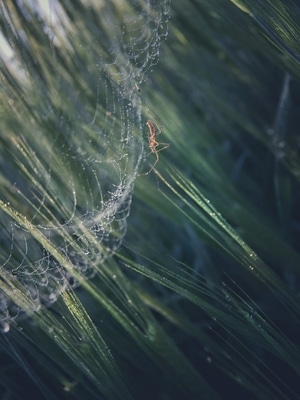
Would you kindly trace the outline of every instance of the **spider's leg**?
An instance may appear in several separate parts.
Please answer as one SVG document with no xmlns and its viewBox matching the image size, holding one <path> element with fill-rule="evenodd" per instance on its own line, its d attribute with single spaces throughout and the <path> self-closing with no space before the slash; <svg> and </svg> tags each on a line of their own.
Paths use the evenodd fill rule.
<svg viewBox="0 0 300 400">
<path fill-rule="evenodd" d="M 168 143 L 159 143 L 159 145 L 165 145 L 163 147 L 155 151 L 157 152 L 157 153 L 169 147 L 171 145 Z"/>
</svg>

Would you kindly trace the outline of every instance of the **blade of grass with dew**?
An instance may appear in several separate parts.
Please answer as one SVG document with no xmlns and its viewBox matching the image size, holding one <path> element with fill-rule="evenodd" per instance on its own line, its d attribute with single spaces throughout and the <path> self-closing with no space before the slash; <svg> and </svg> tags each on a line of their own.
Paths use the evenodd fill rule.
<svg viewBox="0 0 300 400">
<path fill-rule="evenodd" d="M 171 186 L 169 182 L 156 170 L 155 172 L 171 191 L 182 200 L 191 212 L 190 214 L 183 211 L 190 221 L 197 225 L 198 229 L 239 262 L 245 268 L 256 276 L 260 281 L 265 282 L 267 286 L 276 292 L 278 296 L 282 296 L 282 300 L 286 305 L 287 309 L 298 319 L 299 305 L 297 301 L 280 279 L 268 268 L 258 256 L 245 242 L 238 234 L 225 220 L 208 199 L 204 197 L 191 181 L 178 171 L 169 175 L 179 188 L 183 190 L 186 197 L 183 196 Z"/>
<path fill-rule="evenodd" d="M 298 397 L 259 357 L 254 354 L 250 344 L 245 342 L 254 342 L 286 363 L 299 373 L 299 353 L 295 346 L 265 318 L 261 311 L 250 302 L 246 304 L 243 300 L 236 302 L 224 284 L 221 292 L 217 286 L 209 289 L 208 284 L 201 284 L 193 275 L 193 281 L 187 274 L 185 279 L 184 270 L 179 273 L 149 260 L 144 260 L 152 263 L 147 267 L 133 262 L 125 257 L 118 255 L 123 263 L 131 269 L 164 286 L 174 291 L 198 306 L 207 313 L 210 318 L 207 322 L 211 332 L 217 333 L 215 326 L 222 327 L 233 342 L 229 355 L 218 351 L 218 343 L 210 344 L 213 339 L 206 340 L 204 335 L 195 327 L 186 328 L 206 347 L 210 349 L 211 354 L 219 368 L 228 363 L 226 370 L 238 383 L 243 385 L 256 394 L 258 398 L 265 398 L 266 393 L 272 393 L 286 399 Z M 139 291 L 150 307 L 159 310 L 164 309 L 167 316 L 174 323 L 174 315 L 171 310 L 170 317 L 164 305 L 159 305 L 157 299 L 149 297 L 147 293 Z M 282 393 L 282 387 L 275 385 L 276 380 L 280 381 L 286 393 Z M 176 317 L 176 324 L 180 321 L 182 317 Z M 258 384 L 261 390 L 258 394 Z M 233 343 L 237 342 L 236 349 Z M 225 340 L 221 335 L 220 340 Z"/>
</svg>

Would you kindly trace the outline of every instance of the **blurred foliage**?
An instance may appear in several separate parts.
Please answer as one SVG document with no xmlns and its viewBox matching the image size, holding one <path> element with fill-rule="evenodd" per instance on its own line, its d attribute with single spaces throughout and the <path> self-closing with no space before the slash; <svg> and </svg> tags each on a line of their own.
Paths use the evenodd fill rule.
<svg viewBox="0 0 300 400">
<path fill-rule="evenodd" d="M 73 272 L 81 287 L 64 292 L 50 308 L 42 306 L 29 318 L 17 321 L 6 334 L 1 335 L 0 389 L 3 399 L 24 399 L 24 393 L 30 393 L 30 398 L 63 399 L 225 399 L 235 397 L 246 399 L 299 399 L 300 329 L 299 283 L 300 267 L 299 214 L 300 144 L 298 131 L 300 94 L 299 69 L 300 7 L 293 1 L 269 1 L 173 0 L 170 8 L 169 33 L 160 50 L 159 61 L 138 84 L 143 114 L 142 128 L 146 147 L 143 167 L 136 179 L 127 234 L 120 252 L 97 267 L 97 275 L 89 281 Z M 68 259 L 44 237 L 26 217 L 26 199 L 17 196 L 7 183 L 8 168 L 10 182 L 18 178 L 18 163 L 11 153 L 8 137 L 19 132 L 25 137 L 29 125 L 22 114 L 13 113 L 6 103 L 8 88 L 14 88 L 14 95 L 23 106 L 26 102 L 21 87 L 2 78 L 1 114 L 7 113 L 13 130 L 1 129 L 1 199 L 18 206 L 18 212 L 1 202 L 2 208 L 19 225 L 31 231 L 36 240 L 62 265 L 71 272 Z M 81 91 L 85 103 L 70 104 L 66 89 L 62 91 L 66 98 L 58 96 L 67 116 L 93 109 L 94 65 L 89 66 L 99 38 L 92 28 L 93 8 L 86 12 L 85 2 L 75 1 L 72 30 L 78 35 L 97 38 L 90 48 L 91 60 L 83 60 L 74 37 L 74 59 L 70 60 L 62 86 Z M 26 105 L 29 113 L 41 114 L 49 95 L 54 72 L 35 64 L 35 57 L 52 57 L 48 43 L 40 43 L 36 54 L 33 47 L 26 50 L 32 59 L 29 69 L 36 84 L 36 98 Z M 67 134 L 55 119 L 42 127 L 41 137 L 56 138 L 57 174 L 62 166 L 64 143 Z M 147 154 L 147 118 L 157 124 L 157 142 L 170 143 L 170 147 L 159 153 L 159 161 L 151 173 L 144 175 L 155 161 L 155 154 Z M 14 278 L 1 274 L 1 285 L 12 292 L 19 304 L 26 304 L 26 296 Z M 44 144 L 27 143 L 37 153 L 44 154 Z M 23 19 L 24 29 L 36 29 L 29 21 Z M 53 207 L 59 216 L 67 198 L 61 198 L 61 208 Z M 84 140 L 85 123 L 76 140 Z M 97 147 L 91 145 L 89 149 L 94 155 Z M 46 161 L 52 163 L 49 148 Z M 87 250 L 87 262 L 94 263 Z M 68 134 L 74 129 L 70 119 Z M 2 63 L 2 74 L 9 77 Z M 57 69 L 66 61 L 59 60 Z M 85 72 L 77 82 L 81 69 Z M 102 46 L 108 46 L 104 36 Z M 87 191 L 83 185 L 82 198 Z M 39 41 L 38 29 L 34 34 Z M 119 124 L 125 123 L 120 115 Z"/>
</svg>

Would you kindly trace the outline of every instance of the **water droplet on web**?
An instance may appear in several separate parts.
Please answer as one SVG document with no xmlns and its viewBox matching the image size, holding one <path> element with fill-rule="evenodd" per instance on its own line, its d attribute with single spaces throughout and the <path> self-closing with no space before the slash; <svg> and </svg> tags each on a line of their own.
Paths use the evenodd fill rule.
<svg viewBox="0 0 300 400">
<path fill-rule="evenodd" d="M 10 325 L 7 323 L 0 323 L 0 333 L 8 333 L 10 330 Z"/>
</svg>

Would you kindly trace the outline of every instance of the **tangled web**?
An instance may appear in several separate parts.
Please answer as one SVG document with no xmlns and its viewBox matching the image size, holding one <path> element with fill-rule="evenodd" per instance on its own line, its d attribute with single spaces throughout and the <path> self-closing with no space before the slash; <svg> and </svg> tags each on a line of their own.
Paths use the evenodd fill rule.
<svg viewBox="0 0 300 400">
<path fill-rule="evenodd" d="M 166 38 L 169 13 L 169 1 L 143 0 L 111 1 L 79 0 L 72 2 L 23 1 L 3 2 L 0 7 L 1 28 L 0 45 L 1 120 L 0 165 L 1 195 L 2 207 L 0 213 L 1 234 L 0 275 L 0 323 L 2 331 L 7 332 L 15 318 L 34 312 L 43 304 L 50 305 L 71 284 L 78 285 L 78 277 L 91 278 L 106 259 L 119 249 L 126 231 L 126 221 L 129 213 L 134 182 L 143 156 L 143 136 L 142 109 L 139 87 L 147 70 L 158 62 L 160 43 Z"/>
</svg>

